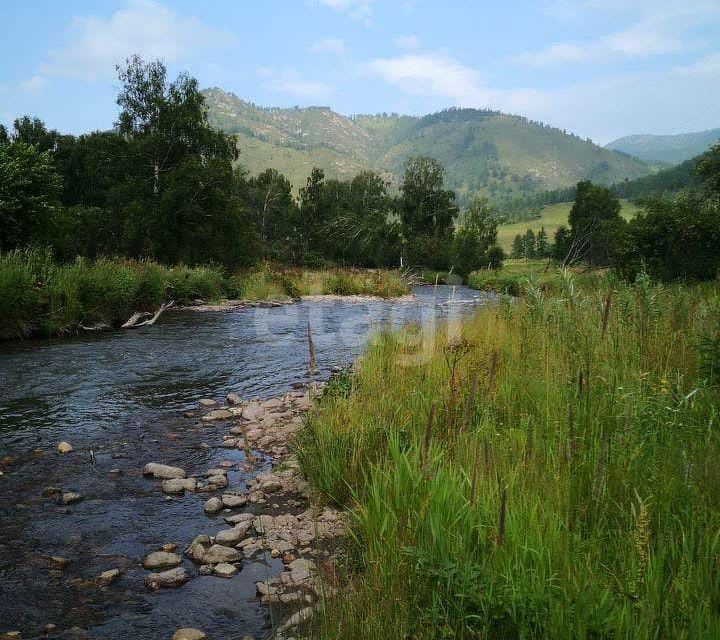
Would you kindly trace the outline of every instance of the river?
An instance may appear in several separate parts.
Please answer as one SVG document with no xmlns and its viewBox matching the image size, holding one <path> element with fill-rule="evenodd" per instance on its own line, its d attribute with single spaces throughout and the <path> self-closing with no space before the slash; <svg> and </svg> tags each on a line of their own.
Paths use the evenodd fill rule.
<svg viewBox="0 0 720 640">
<path fill-rule="evenodd" d="M 356 302 L 345 300 L 307 301 L 276 308 L 249 308 L 228 312 L 177 311 L 165 314 L 156 326 L 61 339 L 0 343 L 0 585 L 0 631 L 20 629 L 24 638 L 43 637 L 45 624 L 57 625 L 51 638 L 168 639 L 177 627 L 200 627 L 212 638 L 265 637 L 269 632 L 267 612 L 255 598 L 254 582 L 278 570 L 275 560 L 245 562 L 241 572 L 231 579 L 197 575 L 182 588 L 148 593 L 142 582 L 147 572 L 138 564 L 144 555 L 171 541 L 181 550 L 195 535 L 207 532 L 208 518 L 199 514 L 206 494 L 169 499 L 141 474 L 143 465 L 151 460 L 176 465 L 198 474 L 226 458 L 239 464 L 229 475 L 231 486 L 243 486 L 246 478 L 270 466 L 262 457 L 251 472 L 243 471 L 243 452 L 215 447 L 225 430 L 218 424 L 199 422 L 198 401 L 202 398 L 222 399 L 231 391 L 245 398 L 274 396 L 305 380 L 308 364 L 307 325 L 312 325 L 318 373 L 325 378 L 335 366 L 344 366 L 361 352 L 369 334 L 378 327 L 413 322 L 430 331 L 440 316 L 452 317 L 495 298 L 468 288 L 415 287 L 413 300 Z M 105 569 L 122 568 L 122 577 L 108 586 L 98 586 L 92 579 Z M 55 489 L 80 492 L 85 499 L 70 506 L 59 505 Z M 55 449 L 61 440 L 71 442 L 74 452 L 60 456 Z M 62 556 L 69 564 L 60 571 L 49 557 Z"/>
</svg>

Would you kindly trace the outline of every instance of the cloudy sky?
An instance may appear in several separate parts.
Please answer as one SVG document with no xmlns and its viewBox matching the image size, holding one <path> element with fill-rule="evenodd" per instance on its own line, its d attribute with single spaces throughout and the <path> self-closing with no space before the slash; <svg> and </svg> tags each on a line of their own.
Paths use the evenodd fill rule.
<svg viewBox="0 0 720 640">
<path fill-rule="evenodd" d="M 4 1 L 0 5 L 0 121 L 7 123 L 25 113 L 41 117 L 52 127 L 75 133 L 111 126 L 117 116 L 115 64 L 132 53 L 165 59 L 172 74 L 183 69 L 198 78 L 201 86 L 219 86 L 253 102 L 267 106 L 328 105 L 343 114 L 387 112 L 422 114 L 450 106 L 493 108 L 541 120 L 603 143 L 630 133 L 677 133 L 720 127 L 720 2 L 716 0 L 553 0 L 493 2 L 478 0 L 124 0 Z"/>
</svg>

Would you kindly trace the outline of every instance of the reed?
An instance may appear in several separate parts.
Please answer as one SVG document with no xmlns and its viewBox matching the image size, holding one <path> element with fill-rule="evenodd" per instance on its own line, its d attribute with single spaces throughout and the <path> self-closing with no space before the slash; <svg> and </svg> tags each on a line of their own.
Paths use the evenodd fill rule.
<svg viewBox="0 0 720 640">
<path fill-rule="evenodd" d="M 355 369 L 351 392 L 324 397 L 301 436 L 297 451 L 304 472 L 321 498 L 350 509 L 352 563 L 343 569 L 344 592 L 323 604 L 309 633 L 318 639 L 432 638 L 720 638 L 720 571 L 720 479 L 716 462 L 720 455 L 720 391 L 703 338 L 717 335 L 718 284 L 693 287 L 615 284 L 594 289 L 575 281 L 572 297 L 546 295 L 481 309 L 462 326 L 463 358 L 451 359 L 445 332 L 439 331 L 421 364 L 408 366 L 404 336 L 386 330 L 376 336 Z M 458 429 L 450 408 L 461 389 L 465 394 Z M 483 404 L 468 412 L 475 377 Z"/>
</svg>

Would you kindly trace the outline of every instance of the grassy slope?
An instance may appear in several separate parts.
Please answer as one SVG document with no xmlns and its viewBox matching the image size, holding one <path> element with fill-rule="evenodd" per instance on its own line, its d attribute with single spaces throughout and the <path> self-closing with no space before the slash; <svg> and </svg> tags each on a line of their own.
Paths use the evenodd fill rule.
<svg viewBox="0 0 720 640">
<path fill-rule="evenodd" d="M 405 116 L 359 116 L 353 119 L 344 117 L 326 108 L 288 109 L 261 109 L 219 89 L 206 90 L 212 125 L 240 136 L 241 162 L 254 174 L 271 165 L 288 176 L 296 189 L 302 185 L 313 166 L 321 166 L 330 176 L 346 178 L 366 168 L 381 172 L 395 185 L 399 184 L 405 162 L 410 156 L 429 155 L 438 159 L 447 168 L 447 183 L 464 199 L 478 191 L 495 199 L 525 195 L 552 188 L 569 186 L 584 178 L 606 183 L 647 174 L 650 168 L 637 159 L 613 152 L 561 131 L 516 117 L 476 110 L 445 112 L 420 118 Z"/>
<path fill-rule="evenodd" d="M 607 144 L 606 148 L 618 150 L 630 154 L 647 162 L 662 162 L 677 164 L 705 152 L 711 146 L 720 140 L 720 128 L 698 132 L 670 135 L 633 135 L 620 138 Z"/>
<path fill-rule="evenodd" d="M 716 568 L 720 552 L 720 478 L 715 461 L 720 453 L 718 402 L 717 369 L 720 351 L 697 348 L 707 338 L 719 339 L 715 320 L 720 312 L 718 287 L 662 288 L 644 282 L 628 287 L 606 280 L 585 293 L 568 282 L 556 300 L 535 294 L 515 303 L 489 306 L 462 325 L 462 340 L 448 343 L 442 330 L 421 350 L 416 332 L 380 336 L 359 363 L 352 384 L 331 388 L 305 433 L 299 449 L 302 466 L 322 498 L 351 508 L 352 537 L 339 596 L 318 612 L 312 637 L 326 640 L 480 638 L 720 638 L 720 575 Z M 605 295 L 613 290 L 612 306 L 604 317 Z M 435 421 L 427 420 L 433 402 Z"/>
<path fill-rule="evenodd" d="M 523 234 L 531 228 L 536 234 L 543 226 L 548 235 L 549 242 L 552 242 L 555 231 L 562 225 L 567 226 L 568 216 L 573 203 L 567 202 L 544 206 L 538 219 L 505 225 L 498 227 L 498 242 L 507 253 L 511 253 L 513 240 L 517 234 Z M 628 220 L 637 214 L 639 207 L 628 200 L 622 200 L 621 215 Z"/>
</svg>

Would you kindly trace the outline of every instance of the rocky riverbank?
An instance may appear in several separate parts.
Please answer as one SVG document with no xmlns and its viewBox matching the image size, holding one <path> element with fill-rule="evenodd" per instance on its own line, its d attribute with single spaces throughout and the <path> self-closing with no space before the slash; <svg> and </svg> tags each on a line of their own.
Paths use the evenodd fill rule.
<svg viewBox="0 0 720 640">
<path fill-rule="evenodd" d="M 147 463 L 143 471 L 146 476 L 159 480 L 158 489 L 171 496 L 200 492 L 210 495 L 202 507 L 202 517 L 222 518 L 226 526 L 219 528 L 215 519 L 206 532 L 189 541 L 181 556 L 172 545 L 163 545 L 144 559 L 143 566 L 150 571 L 145 578 L 146 587 L 151 590 L 180 587 L 197 575 L 212 575 L 222 579 L 231 579 L 242 569 L 243 561 L 264 561 L 268 558 L 281 559 L 284 570 L 256 583 L 258 599 L 268 607 L 275 638 L 279 638 L 312 617 L 315 605 L 321 597 L 332 595 L 335 591 L 332 549 L 344 532 L 343 515 L 332 509 L 315 509 L 310 506 L 307 483 L 302 479 L 291 445 L 313 400 L 322 393 L 322 383 L 313 383 L 310 388 L 269 399 L 246 402 L 230 393 L 226 407 L 211 400 L 200 401 L 206 412 L 198 417 L 202 422 L 223 421 L 229 427 L 218 446 L 229 449 L 242 449 L 245 453 L 246 464 L 251 464 L 255 455 L 266 454 L 272 459 L 272 468 L 255 476 L 242 487 L 229 487 L 226 470 L 234 465 L 226 460 L 199 477 L 189 477 L 183 469 L 156 462 Z M 177 637 L 204 637 L 187 635 L 189 630 L 184 628 Z"/>
</svg>

